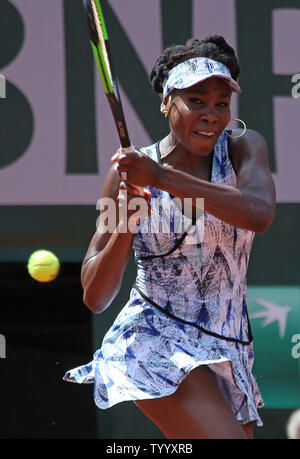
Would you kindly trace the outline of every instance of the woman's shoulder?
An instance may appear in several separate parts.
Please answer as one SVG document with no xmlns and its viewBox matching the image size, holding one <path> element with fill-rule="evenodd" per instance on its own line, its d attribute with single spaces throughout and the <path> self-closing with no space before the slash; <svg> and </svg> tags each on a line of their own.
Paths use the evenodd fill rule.
<svg viewBox="0 0 300 459">
<path fill-rule="evenodd" d="M 233 164 L 235 171 L 238 172 L 242 164 L 246 161 L 253 159 L 259 155 L 261 159 L 268 160 L 268 150 L 267 143 L 263 135 L 256 130 L 247 128 L 245 133 L 242 137 L 232 138 L 228 137 L 228 148 L 231 160 Z M 237 129 L 232 131 L 232 136 L 238 136 L 242 131 L 241 129 Z"/>
<path fill-rule="evenodd" d="M 230 138 L 231 141 L 234 146 L 239 147 L 244 146 L 247 144 L 252 145 L 254 141 L 255 142 L 266 142 L 265 138 L 264 137 L 261 133 L 256 130 L 247 128 L 245 132 L 245 134 L 240 137 L 236 137 L 235 139 Z M 242 129 L 236 129 L 232 131 L 232 136 L 237 136 L 241 134 L 242 133 Z"/>
</svg>

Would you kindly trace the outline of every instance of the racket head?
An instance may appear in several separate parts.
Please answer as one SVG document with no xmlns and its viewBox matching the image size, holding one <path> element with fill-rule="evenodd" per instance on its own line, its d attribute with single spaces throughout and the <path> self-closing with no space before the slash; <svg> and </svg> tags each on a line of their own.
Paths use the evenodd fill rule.
<svg viewBox="0 0 300 459">
<path fill-rule="evenodd" d="M 88 21 L 88 26 L 90 34 L 90 40 L 93 52 L 105 93 L 109 102 L 116 125 L 122 147 L 127 148 L 131 146 L 121 101 L 117 82 L 112 67 L 109 48 L 109 39 L 101 5 L 99 0 L 83 0 L 84 5 Z"/>
</svg>

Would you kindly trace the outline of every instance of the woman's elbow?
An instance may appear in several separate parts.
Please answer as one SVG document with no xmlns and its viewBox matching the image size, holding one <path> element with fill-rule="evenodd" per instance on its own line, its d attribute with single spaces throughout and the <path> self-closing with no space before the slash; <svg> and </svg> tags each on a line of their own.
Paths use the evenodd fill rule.
<svg viewBox="0 0 300 459">
<path fill-rule="evenodd" d="M 267 232 L 271 226 L 274 220 L 275 216 L 275 206 L 273 206 L 266 209 L 264 210 L 257 226 L 256 232 L 260 234 L 263 234 Z"/>
<path fill-rule="evenodd" d="M 83 301 L 84 305 L 93 313 L 96 314 L 100 314 L 103 310 L 103 305 L 89 297 L 85 291 L 84 290 L 83 297 Z"/>
<path fill-rule="evenodd" d="M 88 290 L 84 290 L 83 297 L 83 302 L 88 309 L 95 314 L 99 314 L 106 310 L 110 305 L 119 292 L 119 288 L 117 291 L 115 291 L 113 295 L 110 294 L 105 298 L 97 296 L 97 298 L 93 295 L 90 294 Z"/>
</svg>

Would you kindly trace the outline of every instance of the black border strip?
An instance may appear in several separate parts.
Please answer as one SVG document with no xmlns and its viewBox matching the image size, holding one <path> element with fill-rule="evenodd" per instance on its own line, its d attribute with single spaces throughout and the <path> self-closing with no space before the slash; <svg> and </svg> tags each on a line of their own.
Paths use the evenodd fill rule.
<svg viewBox="0 0 300 459">
<path fill-rule="evenodd" d="M 249 319 L 247 313 L 248 327 L 248 333 L 250 337 L 250 341 L 245 341 L 230 337 L 225 337 L 216 333 L 207 330 L 197 324 L 189 322 L 183 319 L 177 317 L 166 310 L 157 304 L 143 293 L 135 283 L 133 287 L 145 300 L 154 306 L 159 310 L 169 317 L 184 324 L 192 326 L 204 333 L 219 339 L 232 342 L 236 342 L 244 345 L 248 345 L 252 343 L 253 339 L 250 326 Z"/>
</svg>

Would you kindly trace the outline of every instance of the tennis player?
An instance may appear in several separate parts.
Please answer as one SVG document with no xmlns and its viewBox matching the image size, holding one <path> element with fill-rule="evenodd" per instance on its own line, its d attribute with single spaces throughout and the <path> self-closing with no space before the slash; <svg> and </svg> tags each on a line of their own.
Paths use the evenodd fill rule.
<svg viewBox="0 0 300 459">
<path fill-rule="evenodd" d="M 107 232 L 101 223 L 91 242 L 82 266 L 82 281 L 85 303 L 94 313 L 100 313 L 108 307 L 119 292 L 126 266 L 133 249 L 137 267 L 137 276 L 128 300 L 105 335 L 102 345 L 90 363 L 70 370 L 64 380 L 81 383 L 94 383 L 94 398 L 98 407 L 105 409 L 125 400 L 132 401 L 154 422 L 167 438 L 253 438 L 252 424 L 263 425 L 258 410 L 264 403 L 252 372 L 254 358 L 253 341 L 247 310 L 247 268 L 255 233 L 265 233 L 273 222 L 275 211 L 275 187 L 269 167 L 266 141 L 260 133 L 247 128 L 242 120 L 241 129 L 225 130 L 231 120 L 230 105 L 232 92 L 241 93 L 238 81 L 240 67 L 234 51 L 222 36 L 210 36 L 201 41 L 196 39 L 166 49 L 158 59 L 150 75 L 151 86 L 161 97 L 161 111 L 169 120 L 170 131 L 162 140 L 140 150 L 120 151 L 115 154 L 102 191 L 102 198 L 112 198 L 116 204 L 130 205 L 137 196 L 146 198 L 148 214 L 135 219 L 135 232 L 127 229 L 129 219 L 135 216 L 134 210 L 129 210 L 126 218 L 117 215 L 116 232 Z M 184 211 L 185 199 L 193 200 L 189 212 Z M 151 190 L 151 196 L 139 191 L 134 185 Z M 199 211 L 198 201 L 204 198 L 204 212 Z"/>
</svg>

